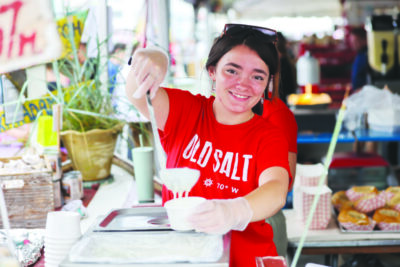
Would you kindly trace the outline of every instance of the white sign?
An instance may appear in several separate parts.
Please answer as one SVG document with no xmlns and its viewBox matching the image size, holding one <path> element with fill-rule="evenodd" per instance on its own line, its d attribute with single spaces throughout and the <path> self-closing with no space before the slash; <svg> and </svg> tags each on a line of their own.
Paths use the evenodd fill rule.
<svg viewBox="0 0 400 267">
<path fill-rule="evenodd" d="M 43 63 L 56 59 L 60 57 L 62 48 L 60 38 L 58 34 L 55 21 L 53 18 L 49 0 L 0 0 L 0 73 L 5 73 Z"/>
</svg>

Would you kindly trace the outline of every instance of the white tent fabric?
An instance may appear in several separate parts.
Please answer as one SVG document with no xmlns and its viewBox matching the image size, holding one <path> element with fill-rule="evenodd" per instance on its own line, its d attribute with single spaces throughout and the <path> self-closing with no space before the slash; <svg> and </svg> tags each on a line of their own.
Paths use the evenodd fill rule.
<svg viewBox="0 0 400 267">
<path fill-rule="evenodd" d="M 339 0 L 264 0 L 235 0 L 233 6 L 239 16 L 244 17 L 258 18 L 262 19 L 274 16 L 321 16 L 340 17 L 342 8 Z"/>
</svg>

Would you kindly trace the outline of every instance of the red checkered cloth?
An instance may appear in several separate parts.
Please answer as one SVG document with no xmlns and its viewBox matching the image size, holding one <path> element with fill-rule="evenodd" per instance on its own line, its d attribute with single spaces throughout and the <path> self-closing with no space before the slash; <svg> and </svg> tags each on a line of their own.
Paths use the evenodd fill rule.
<svg viewBox="0 0 400 267">
<path fill-rule="evenodd" d="M 344 223 L 340 222 L 340 225 L 344 227 L 345 229 L 355 231 L 372 231 L 374 228 L 376 224 L 376 222 L 370 218 L 368 218 L 369 220 L 369 224 L 367 225 L 358 225 L 353 223 L 347 222 Z"/>
<path fill-rule="evenodd" d="M 379 228 L 379 229 L 387 231 L 396 231 L 396 232 L 400 231 L 400 223 L 389 223 L 381 222 L 377 224 Z"/>
<path fill-rule="evenodd" d="M 359 199 L 355 202 L 354 208 L 359 211 L 365 213 L 369 213 L 379 208 L 381 208 L 385 206 L 386 202 L 386 194 L 384 191 L 372 197 L 363 197 Z"/>
<path fill-rule="evenodd" d="M 326 229 L 329 223 L 331 216 L 332 207 L 331 198 L 331 190 L 327 186 L 323 186 L 312 220 L 309 228 L 314 230 L 321 229 Z M 303 223 L 306 223 L 309 213 L 310 213 L 312 204 L 318 192 L 318 187 L 302 187 L 302 210 L 301 214 Z"/>
</svg>

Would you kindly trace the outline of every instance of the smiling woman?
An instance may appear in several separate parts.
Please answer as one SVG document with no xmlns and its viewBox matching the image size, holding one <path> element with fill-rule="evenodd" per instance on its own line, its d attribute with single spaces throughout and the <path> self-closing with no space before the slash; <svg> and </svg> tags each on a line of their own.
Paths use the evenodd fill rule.
<svg viewBox="0 0 400 267">
<path fill-rule="evenodd" d="M 214 104 L 216 120 L 224 124 L 239 124 L 250 120 L 254 114 L 251 109 L 262 97 L 268 82 L 269 72 L 268 66 L 263 62 L 256 52 L 244 45 L 241 45 L 234 48 L 222 57 L 216 67 L 209 66 L 209 74 L 212 80 L 216 82 L 216 93 L 217 97 Z M 216 79 L 218 75 L 221 79 Z"/>
<path fill-rule="evenodd" d="M 230 253 L 230 266 L 256 266 L 255 256 L 276 256 L 277 252 L 272 239 L 273 235 L 271 226 L 265 223 L 265 219 L 272 216 L 284 206 L 287 192 L 291 182 L 289 178 L 288 147 L 283 131 L 253 112 L 253 108 L 262 103 L 266 89 L 277 85 L 279 65 L 278 54 L 275 44 L 276 31 L 256 26 L 228 24 L 220 37 L 216 39 L 209 53 L 206 68 L 211 79 L 215 81 L 215 95 L 208 98 L 182 90 L 159 87 L 166 74 L 168 62 L 164 53 L 157 49 L 151 48 L 136 50 L 132 60 L 132 67 L 127 79 L 126 90 L 128 98 L 144 116 L 149 116 L 145 97 L 148 91 L 153 96 L 152 101 L 162 144 L 167 156 L 166 168 L 181 168 L 186 167 L 199 170 L 201 176 L 188 194 L 208 199 L 196 207 L 189 220 L 195 230 L 212 234 L 224 234 L 232 230 Z M 173 195 L 164 185 L 163 190 L 163 202 L 173 199 Z"/>
</svg>

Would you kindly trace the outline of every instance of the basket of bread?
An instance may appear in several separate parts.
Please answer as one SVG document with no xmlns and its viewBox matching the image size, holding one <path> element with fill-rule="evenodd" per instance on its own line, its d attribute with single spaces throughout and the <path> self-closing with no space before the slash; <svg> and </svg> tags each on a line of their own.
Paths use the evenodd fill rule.
<svg viewBox="0 0 400 267">
<path fill-rule="evenodd" d="M 391 186 L 380 192 L 375 186 L 353 186 L 347 190 L 335 192 L 332 196 L 332 203 L 338 214 L 337 217 L 337 221 L 342 228 L 347 231 L 372 231 L 376 230 L 393 231 L 400 231 L 400 186 Z"/>
</svg>

